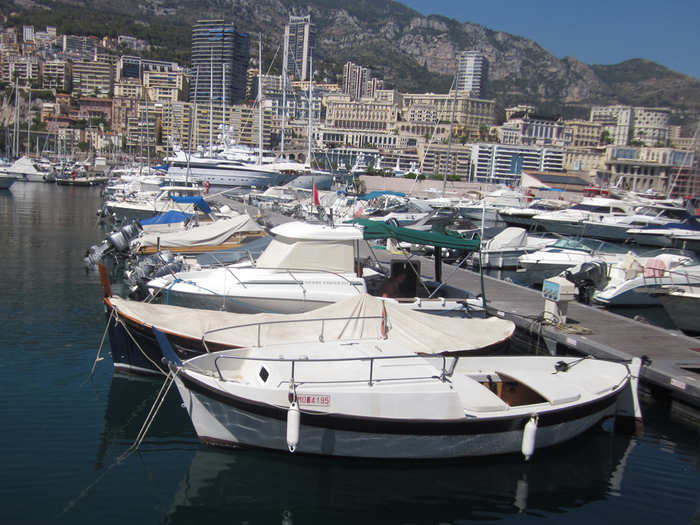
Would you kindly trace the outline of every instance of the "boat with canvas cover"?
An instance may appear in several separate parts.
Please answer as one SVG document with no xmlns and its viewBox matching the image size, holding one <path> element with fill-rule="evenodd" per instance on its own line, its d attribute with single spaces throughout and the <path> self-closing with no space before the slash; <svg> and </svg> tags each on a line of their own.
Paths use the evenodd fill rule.
<svg viewBox="0 0 700 525">
<path fill-rule="evenodd" d="M 282 313 L 296 313 L 310 310 L 366 292 L 371 288 L 390 297 L 414 298 L 419 295 L 427 295 L 430 290 L 419 286 L 419 275 L 416 264 L 408 263 L 392 266 L 401 270 L 392 273 L 388 283 L 383 275 L 370 268 L 364 268 L 360 261 L 359 244 L 361 240 L 394 238 L 398 241 L 471 251 L 479 248 L 479 241 L 433 232 L 424 232 L 364 219 L 358 219 L 352 224 L 331 225 L 291 222 L 282 224 L 269 231 L 273 239 L 253 265 L 224 266 L 163 276 L 147 283 L 151 294 L 157 295 L 168 304 L 245 313 L 271 312 Z M 441 281 L 441 260 L 439 254 L 436 258 L 436 281 Z"/>
<path fill-rule="evenodd" d="M 239 314 L 133 301 L 108 294 L 104 300 L 108 316 L 108 330 L 113 361 L 116 371 L 141 374 L 159 374 L 164 368 L 161 362 L 161 354 L 152 332 L 152 326 L 158 326 L 167 336 L 179 358 L 184 360 L 205 353 L 238 347 L 291 341 L 304 342 L 318 341 L 319 335 L 325 340 L 346 340 L 375 336 L 383 331 L 385 339 L 399 343 L 406 352 L 433 353 L 435 348 L 452 353 L 493 353 L 503 350 L 514 333 L 513 322 L 494 317 L 489 319 L 438 316 L 414 310 L 412 305 L 406 305 L 392 299 L 379 298 L 363 294 L 310 312 L 295 314 Z"/>
<path fill-rule="evenodd" d="M 386 459 L 452 458 L 521 452 L 528 460 L 536 449 L 562 443 L 607 420 L 617 418 L 642 419 L 636 392 L 641 360 L 636 357 L 631 365 L 579 357 L 508 356 L 462 357 L 442 353 L 440 340 L 432 348 L 435 355 L 409 353 L 404 345 L 379 336 L 337 341 L 324 338 L 315 342 L 270 344 L 205 354 L 183 362 L 174 353 L 163 333 L 153 328 L 172 373 L 168 380 L 174 380 L 200 442 L 222 446 L 247 446 L 305 454 Z"/>
</svg>

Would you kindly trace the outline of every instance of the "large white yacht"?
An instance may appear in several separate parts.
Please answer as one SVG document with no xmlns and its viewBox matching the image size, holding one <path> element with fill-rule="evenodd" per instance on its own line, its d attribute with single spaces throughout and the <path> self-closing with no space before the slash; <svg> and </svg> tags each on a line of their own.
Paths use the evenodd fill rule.
<svg viewBox="0 0 700 525">
<path fill-rule="evenodd" d="M 620 200 L 601 197 L 585 198 L 579 203 L 566 209 L 548 212 L 532 216 L 533 224 L 547 231 L 564 235 L 573 236 L 585 235 L 586 236 L 595 237 L 596 225 L 605 219 L 609 220 L 614 217 L 633 216 L 635 209 L 634 204 Z"/>
</svg>

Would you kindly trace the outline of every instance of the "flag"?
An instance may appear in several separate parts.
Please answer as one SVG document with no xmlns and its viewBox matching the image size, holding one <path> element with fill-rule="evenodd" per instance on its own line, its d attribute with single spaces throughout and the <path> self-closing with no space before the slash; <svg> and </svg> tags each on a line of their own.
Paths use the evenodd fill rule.
<svg viewBox="0 0 700 525">
<path fill-rule="evenodd" d="M 319 206 L 320 204 L 318 191 L 316 187 L 315 180 L 313 183 L 313 202 L 314 206 Z"/>
</svg>

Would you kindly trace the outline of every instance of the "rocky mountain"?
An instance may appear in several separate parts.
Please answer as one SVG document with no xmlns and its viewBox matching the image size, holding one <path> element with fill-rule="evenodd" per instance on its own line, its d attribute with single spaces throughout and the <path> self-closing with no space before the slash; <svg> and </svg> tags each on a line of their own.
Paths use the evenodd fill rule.
<svg viewBox="0 0 700 525">
<path fill-rule="evenodd" d="M 275 54 L 280 63 L 282 29 L 290 14 L 310 14 L 317 27 L 318 45 L 315 60 L 319 77 L 334 81 L 339 78 L 344 63 L 348 60 L 370 67 L 388 83 L 403 91 L 414 92 L 426 91 L 443 92 L 449 89 L 455 72 L 457 54 L 464 49 L 480 49 L 489 61 L 489 98 L 495 98 L 501 107 L 519 103 L 529 103 L 548 113 L 562 113 L 567 116 L 585 116 L 590 105 L 619 103 L 653 106 L 669 106 L 676 109 L 676 122 L 692 124 L 700 114 L 700 81 L 646 60 L 631 60 L 613 66 L 587 65 L 572 57 L 558 58 L 533 41 L 468 22 L 463 23 L 441 16 L 425 16 L 393 0 L 220 0 L 103 0 L 0 0 L 2 14 L 16 13 L 8 18 L 8 23 L 32 21 L 41 28 L 42 20 L 52 20 L 60 32 L 78 33 L 130 34 L 148 39 L 160 46 L 159 55 L 186 61 L 189 52 L 191 23 L 202 18 L 226 18 L 234 21 L 239 29 L 251 33 L 251 47 L 256 47 L 254 34 L 261 33 L 266 51 L 264 62 L 269 63 Z"/>
</svg>

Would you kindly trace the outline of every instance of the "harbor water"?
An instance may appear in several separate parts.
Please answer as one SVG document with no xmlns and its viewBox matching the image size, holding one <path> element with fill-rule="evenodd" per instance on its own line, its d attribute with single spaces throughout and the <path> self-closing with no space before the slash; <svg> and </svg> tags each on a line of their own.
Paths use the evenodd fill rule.
<svg viewBox="0 0 700 525">
<path fill-rule="evenodd" d="M 700 523 L 700 435 L 697 425 L 662 401 L 644 398 L 644 430 L 634 437 L 593 430 L 561 446 L 537 451 L 528 463 L 519 454 L 457 461 L 368 461 L 305 456 L 245 449 L 221 449 L 200 445 L 175 390 L 170 392 L 138 452 L 128 453 L 161 386 L 161 381 L 114 375 L 107 341 L 91 376 L 106 325 L 98 274 L 86 271 L 81 263 L 86 249 L 104 238 L 95 214 L 100 202 L 100 189 L 19 182 L 0 194 L 0 244 L 3 254 L 0 275 L 0 309 L 4 326 L 0 334 L 0 382 L 4 398 L 0 408 L 2 465 L 0 519 L 1 524 L 245 523 L 250 524 L 392 523 L 433 524 L 496 521 L 503 523 L 589 523 L 597 521 L 624 523 Z"/>
</svg>

